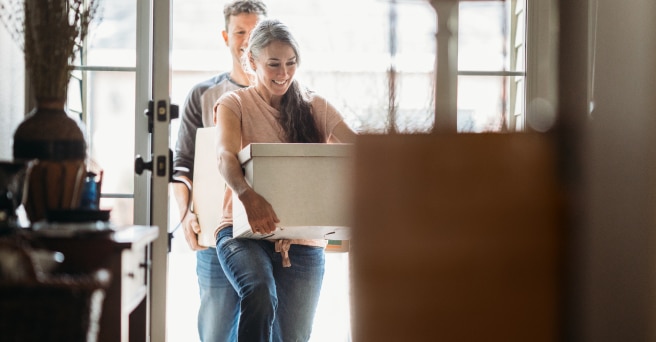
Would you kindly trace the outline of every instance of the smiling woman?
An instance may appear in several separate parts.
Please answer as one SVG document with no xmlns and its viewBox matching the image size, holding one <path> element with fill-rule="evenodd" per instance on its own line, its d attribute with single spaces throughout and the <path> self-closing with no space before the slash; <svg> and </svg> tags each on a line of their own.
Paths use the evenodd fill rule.
<svg viewBox="0 0 656 342">
<path fill-rule="evenodd" d="M 256 78 L 262 81 L 257 83 L 261 85 L 258 89 L 258 93 L 264 101 L 273 102 L 279 104 L 280 99 L 287 91 L 292 84 L 296 70 L 297 64 L 300 59 L 296 50 L 288 43 L 284 43 L 280 41 L 275 41 L 268 45 L 266 49 L 262 51 L 256 51 L 251 48 L 247 57 L 250 68 L 254 71 Z M 255 43 L 251 41 L 251 44 Z"/>
</svg>

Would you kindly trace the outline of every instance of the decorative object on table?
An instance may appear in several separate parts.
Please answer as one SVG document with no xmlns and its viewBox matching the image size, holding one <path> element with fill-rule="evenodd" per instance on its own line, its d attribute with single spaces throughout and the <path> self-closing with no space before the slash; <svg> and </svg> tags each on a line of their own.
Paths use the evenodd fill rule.
<svg viewBox="0 0 656 342">
<path fill-rule="evenodd" d="M 87 171 L 82 186 L 81 199 L 72 198 L 73 203 L 79 203 L 79 206 L 75 206 L 68 208 L 51 209 L 46 212 L 46 221 L 50 223 L 99 223 L 108 222 L 110 218 L 110 210 L 101 210 L 99 206 L 100 195 L 104 171 L 100 170 L 98 173 L 91 171 Z"/>
<path fill-rule="evenodd" d="M 27 164 L 22 162 L 6 161 L 0 161 L 0 235 L 4 235 L 11 232 L 18 227 L 16 210 L 20 204 L 22 199 L 23 181 Z"/>
<path fill-rule="evenodd" d="M 34 160 L 30 161 L 25 178 L 26 178 L 22 202 L 26 213 L 31 222 L 34 223 L 45 218 L 49 211 L 58 210 L 67 210 L 79 208 L 86 174 L 86 165 L 84 160 L 64 160 L 60 161 L 42 160 Z"/>
<path fill-rule="evenodd" d="M 83 189 L 81 201 L 80 208 L 84 210 L 99 210 L 99 202 L 103 176 L 104 172 L 101 170 L 98 174 L 92 171 L 87 171 Z"/>
<path fill-rule="evenodd" d="M 25 206 L 32 208 L 26 212 L 31 222 L 42 219 L 46 213 L 41 208 L 66 208 L 78 206 L 82 188 L 79 183 L 84 180 L 86 173 L 78 173 L 86 158 L 87 147 L 84 135 L 77 121 L 69 117 L 65 109 L 68 86 L 75 57 L 87 35 L 90 24 L 96 16 L 99 0 L 0 0 L 0 19 L 23 51 L 28 80 L 36 105 L 14 132 L 13 141 L 13 159 L 24 161 L 38 159 L 40 163 L 31 163 L 26 182 Z M 73 189 L 74 193 L 56 193 Z M 37 184 L 42 188 L 36 190 L 31 188 Z M 42 177 L 32 180 L 32 176 Z M 77 197 L 78 202 L 71 201 Z"/>
</svg>

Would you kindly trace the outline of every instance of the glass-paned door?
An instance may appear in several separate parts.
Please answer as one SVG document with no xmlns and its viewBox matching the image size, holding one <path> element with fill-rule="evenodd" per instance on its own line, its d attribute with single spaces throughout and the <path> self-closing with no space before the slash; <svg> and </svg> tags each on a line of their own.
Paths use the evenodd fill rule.
<svg viewBox="0 0 656 342">
<path fill-rule="evenodd" d="M 69 112 L 77 113 L 84 123 L 89 149 L 89 155 L 91 166 L 103 172 L 100 209 L 111 209 L 111 222 L 118 227 L 129 225 L 154 225 L 160 228 L 159 236 L 149 250 L 152 258 L 150 277 L 149 317 L 150 321 L 150 339 L 154 341 L 165 341 L 166 293 L 166 274 L 168 262 L 168 220 L 160 218 L 168 216 L 168 139 L 170 115 L 168 111 L 170 70 L 168 64 L 169 48 L 170 5 L 166 2 L 124 0 L 102 1 L 99 20 L 90 28 L 90 33 L 78 58 L 70 86 L 68 105 Z M 152 171 L 145 171 L 140 175 L 135 175 L 135 159 L 139 155 L 144 162 L 152 162 Z M 153 119 L 151 124 L 145 114 L 150 99 L 154 99 L 154 110 L 150 112 Z M 160 103 L 164 103 L 165 112 L 156 112 Z"/>
<path fill-rule="evenodd" d="M 89 157 L 96 167 L 103 170 L 101 207 L 111 209 L 111 221 L 117 225 L 127 225 L 135 223 L 134 208 L 135 179 L 134 174 L 135 134 L 137 59 L 136 40 L 137 10 L 136 3 L 132 0 L 116 0 L 110 2 L 106 1 L 102 3 L 99 20 L 92 26 L 86 43 L 71 80 L 68 104 L 69 111 L 78 112 L 84 122 L 89 146 Z"/>
</svg>

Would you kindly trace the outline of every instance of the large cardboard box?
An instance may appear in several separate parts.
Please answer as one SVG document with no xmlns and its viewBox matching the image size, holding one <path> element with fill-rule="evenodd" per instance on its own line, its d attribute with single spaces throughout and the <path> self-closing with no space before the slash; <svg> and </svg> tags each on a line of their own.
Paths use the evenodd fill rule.
<svg viewBox="0 0 656 342">
<path fill-rule="evenodd" d="M 266 235 L 253 233 L 247 219 L 244 207 L 237 197 L 233 194 L 233 236 L 238 237 L 279 239 L 315 239 L 346 240 L 350 239 L 351 207 L 350 185 L 351 180 L 352 148 L 351 144 L 266 144 L 261 143 L 247 145 L 238 155 L 247 181 L 252 188 L 271 203 L 280 221 L 278 228 L 274 233 Z"/>
<path fill-rule="evenodd" d="M 215 247 L 214 233 L 219 224 L 222 215 L 224 194 L 226 184 L 219 172 L 216 155 L 216 128 L 212 127 L 198 128 L 196 132 L 196 137 L 192 196 L 193 210 L 197 217 L 201 230 L 197 237 L 199 245 L 207 247 Z"/>
</svg>

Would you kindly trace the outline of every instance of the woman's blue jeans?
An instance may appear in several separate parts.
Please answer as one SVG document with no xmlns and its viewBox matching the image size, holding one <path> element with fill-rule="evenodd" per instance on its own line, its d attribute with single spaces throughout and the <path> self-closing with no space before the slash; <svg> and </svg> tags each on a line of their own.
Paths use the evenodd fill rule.
<svg viewBox="0 0 656 342">
<path fill-rule="evenodd" d="M 237 291 L 240 299 L 240 314 L 238 326 L 238 341 L 256 342 L 261 341 L 309 341 L 315 313 L 319 298 L 325 267 L 324 248 L 292 244 L 289 251 L 291 267 L 283 268 L 281 254 L 275 251 L 274 242 L 263 240 L 232 238 L 232 226 L 220 230 L 217 239 L 217 254 L 227 277 Z"/>
</svg>

